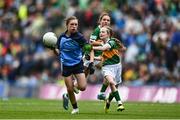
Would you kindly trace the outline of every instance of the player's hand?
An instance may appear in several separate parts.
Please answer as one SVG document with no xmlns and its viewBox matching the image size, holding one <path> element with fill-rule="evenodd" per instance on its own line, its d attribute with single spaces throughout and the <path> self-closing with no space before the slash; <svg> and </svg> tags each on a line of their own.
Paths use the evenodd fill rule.
<svg viewBox="0 0 180 120">
<path fill-rule="evenodd" d="M 46 45 L 43 45 L 47 48 L 53 50 L 55 49 L 55 47 Z"/>
<path fill-rule="evenodd" d="M 91 76 L 92 73 L 93 75 L 95 71 L 94 67 L 94 63 L 92 62 L 90 63 L 89 64 L 88 68 Z"/>
<path fill-rule="evenodd" d="M 86 54 L 85 57 L 86 60 L 90 60 L 90 55 Z"/>
</svg>

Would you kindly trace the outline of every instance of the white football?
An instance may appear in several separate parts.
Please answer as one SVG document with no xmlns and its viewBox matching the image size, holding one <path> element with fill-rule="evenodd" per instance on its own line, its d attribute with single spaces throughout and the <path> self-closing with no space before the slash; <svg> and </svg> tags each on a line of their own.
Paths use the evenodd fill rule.
<svg viewBox="0 0 180 120">
<path fill-rule="evenodd" d="M 55 47 L 57 42 L 57 37 L 55 33 L 51 32 L 48 32 L 44 34 L 43 37 L 43 44 L 48 47 Z"/>
</svg>

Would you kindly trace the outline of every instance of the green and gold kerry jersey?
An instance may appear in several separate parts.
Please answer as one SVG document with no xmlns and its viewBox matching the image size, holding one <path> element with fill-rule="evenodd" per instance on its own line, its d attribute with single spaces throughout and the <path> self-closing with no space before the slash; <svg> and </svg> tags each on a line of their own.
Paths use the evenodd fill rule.
<svg viewBox="0 0 180 120">
<path fill-rule="evenodd" d="M 120 63 L 120 58 L 118 49 L 118 45 L 114 40 L 113 38 L 111 39 L 106 43 L 108 44 L 112 47 L 110 49 L 105 51 L 102 53 L 103 61 L 103 66 L 106 65 L 111 65 Z"/>
</svg>

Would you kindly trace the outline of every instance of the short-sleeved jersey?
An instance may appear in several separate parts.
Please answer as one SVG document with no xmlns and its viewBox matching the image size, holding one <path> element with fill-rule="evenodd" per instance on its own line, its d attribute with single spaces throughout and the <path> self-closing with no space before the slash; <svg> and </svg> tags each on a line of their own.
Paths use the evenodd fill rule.
<svg viewBox="0 0 180 120">
<path fill-rule="evenodd" d="M 96 27 L 92 34 L 91 33 L 90 39 L 96 41 L 100 39 L 100 35 L 99 37 L 100 31 L 100 26 L 99 26 L 97 27 Z M 96 56 L 100 56 L 102 53 L 102 51 L 96 50 L 94 52 L 95 57 Z"/>
<path fill-rule="evenodd" d="M 59 50 L 60 50 L 60 53 L 59 58 L 62 64 L 66 66 L 72 66 L 78 64 L 82 59 L 82 48 L 86 43 L 87 45 L 87 41 L 81 33 L 77 32 L 73 34 L 72 34 L 69 36 L 68 36 L 64 33 L 62 33 L 58 39 L 57 45 Z"/>
<path fill-rule="evenodd" d="M 120 63 L 121 60 L 120 59 L 118 48 L 118 44 L 113 40 L 115 39 L 111 39 L 105 44 L 108 44 L 112 47 L 110 49 L 105 51 L 102 53 L 103 61 L 103 66 L 106 65 L 111 65 Z"/>
</svg>

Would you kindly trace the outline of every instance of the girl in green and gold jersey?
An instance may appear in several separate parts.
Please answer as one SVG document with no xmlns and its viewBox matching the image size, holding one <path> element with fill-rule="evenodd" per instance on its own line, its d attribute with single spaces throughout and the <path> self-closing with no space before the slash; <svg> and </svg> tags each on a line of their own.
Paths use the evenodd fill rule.
<svg viewBox="0 0 180 120">
<path fill-rule="evenodd" d="M 90 36 L 90 44 L 94 45 L 92 46 L 103 45 L 103 43 L 100 39 L 99 35 L 100 31 L 100 27 L 101 28 L 104 26 L 109 26 L 110 24 L 110 20 L 111 22 L 109 14 L 105 12 L 103 12 L 100 16 L 98 22 L 99 25 L 97 26 Z M 101 55 L 102 53 L 102 51 L 96 50 L 95 51 L 91 51 L 90 56 L 90 58 L 87 57 L 89 53 L 86 54 L 85 52 L 85 56 L 86 56 L 84 60 L 85 71 L 85 75 L 88 76 L 88 74 L 93 74 L 94 70 L 93 72 L 93 69 L 90 69 L 94 66 L 97 66 L 99 63 L 99 61 L 94 60 L 94 56 L 96 57 Z"/>
<path fill-rule="evenodd" d="M 99 24 L 95 29 L 90 36 L 90 44 L 92 44 L 94 46 L 101 46 L 105 43 L 101 40 L 100 39 L 100 29 L 105 26 L 110 26 L 111 20 L 110 16 L 107 12 L 103 12 L 99 17 L 98 24 Z M 96 57 L 101 56 L 102 52 L 102 51 L 97 50 L 93 50 L 92 49 L 91 54 L 89 59 L 91 60 L 84 59 L 85 73 L 86 77 L 89 74 L 93 74 L 94 71 L 93 71 L 92 67 L 95 66 L 99 68 L 101 67 L 100 61 L 94 60 L 94 56 Z M 97 96 L 98 99 L 101 100 L 105 100 L 106 96 L 105 93 L 106 89 L 108 86 L 108 85 L 104 80 L 101 88 L 100 91 L 100 92 Z M 87 56 L 89 55 L 84 55 Z"/>
<path fill-rule="evenodd" d="M 117 111 L 121 111 L 124 110 L 124 107 L 120 98 L 120 96 L 117 87 L 122 81 L 121 78 L 122 67 L 121 62 L 121 52 L 125 50 L 126 49 L 123 44 L 119 43 L 121 42 L 115 38 L 111 38 L 112 34 L 112 30 L 109 26 L 105 26 L 100 29 L 100 39 L 104 41 L 105 44 L 101 46 L 93 46 L 94 51 L 95 50 L 98 50 L 103 51 L 102 55 L 97 57 L 94 57 L 94 59 L 101 60 L 102 62 L 102 72 L 105 79 L 106 83 L 109 83 L 106 85 L 109 85 L 111 89 L 111 93 L 110 93 L 108 98 L 106 100 L 105 112 L 109 111 L 110 103 L 111 102 L 113 98 L 115 98 L 118 104 Z"/>
</svg>

